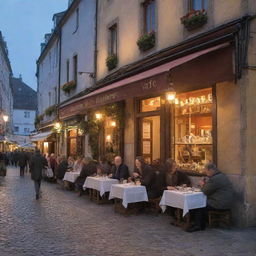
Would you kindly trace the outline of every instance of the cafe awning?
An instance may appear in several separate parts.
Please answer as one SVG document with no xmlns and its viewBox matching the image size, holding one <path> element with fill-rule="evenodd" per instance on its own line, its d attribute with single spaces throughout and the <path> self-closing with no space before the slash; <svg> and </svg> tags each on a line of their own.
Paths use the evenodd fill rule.
<svg viewBox="0 0 256 256">
<path fill-rule="evenodd" d="M 193 84 L 195 79 L 199 83 L 203 78 L 208 79 L 211 83 L 216 82 L 229 80 L 233 78 L 232 57 L 232 47 L 230 47 L 230 43 L 224 43 L 179 58 L 151 69 L 132 76 L 98 89 L 77 99 L 72 100 L 64 104 L 60 108 L 60 118 L 62 119 L 80 113 L 87 109 L 99 106 L 126 99 L 127 98 L 136 96 L 137 97 L 145 95 L 147 93 L 151 93 L 160 92 L 168 87 L 169 84 L 168 79 L 168 72 L 171 71 L 175 81 L 177 76 L 175 76 L 176 68 L 182 67 L 187 64 L 190 65 L 188 69 L 182 71 L 186 73 L 186 74 L 186 78 L 178 76 L 179 79 L 186 79 L 186 82 Z M 195 71 L 195 75 L 191 74 L 187 74 L 191 70 Z M 216 55 L 211 58 L 207 57 L 212 53 Z M 195 60 L 199 60 L 199 62 L 192 66 Z M 180 74 L 179 70 L 176 71 Z M 203 80 L 203 81 L 205 85 L 205 80 Z"/>
<path fill-rule="evenodd" d="M 47 132 L 42 132 L 35 135 L 31 136 L 31 141 L 35 141 L 33 142 L 39 141 L 43 141 L 47 139 L 52 133 L 51 131 Z"/>
</svg>

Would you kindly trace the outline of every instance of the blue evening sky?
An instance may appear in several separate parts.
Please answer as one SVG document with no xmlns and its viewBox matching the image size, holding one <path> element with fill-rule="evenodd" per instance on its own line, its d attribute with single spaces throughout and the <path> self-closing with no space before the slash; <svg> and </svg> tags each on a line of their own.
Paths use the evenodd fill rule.
<svg viewBox="0 0 256 256">
<path fill-rule="evenodd" d="M 7 42 L 11 64 L 14 76 L 17 77 L 21 74 L 24 82 L 36 90 L 36 79 L 35 75 L 36 69 L 36 61 L 40 54 L 40 43 L 43 42 L 45 33 L 49 33 L 53 27 L 52 17 L 54 13 L 57 13 L 66 10 L 68 5 L 68 0 L 0 0 L 0 30 Z"/>
</svg>

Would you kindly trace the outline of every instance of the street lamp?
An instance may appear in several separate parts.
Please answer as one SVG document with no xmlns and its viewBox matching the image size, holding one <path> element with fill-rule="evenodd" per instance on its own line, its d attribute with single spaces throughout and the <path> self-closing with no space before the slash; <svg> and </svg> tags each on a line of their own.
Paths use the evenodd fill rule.
<svg viewBox="0 0 256 256">
<path fill-rule="evenodd" d="M 9 116 L 7 115 L 3 115 L 3 119 L 5 123 L 8 122 Z"/>
</svg>

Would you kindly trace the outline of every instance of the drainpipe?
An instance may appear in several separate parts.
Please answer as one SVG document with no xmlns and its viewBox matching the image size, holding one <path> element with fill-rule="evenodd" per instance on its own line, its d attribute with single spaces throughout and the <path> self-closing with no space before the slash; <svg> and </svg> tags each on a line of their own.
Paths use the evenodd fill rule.
<svg viewBox="0 0 256 256">
<path fill-rule="evenodd" d="M 96 0 L 96 4 L 95 17 L 95 33 L 94 50 L 94 86 L 96 85 L 97 77 L 97 56 L 98 52 L 97 47 L 97 43 L 98 35 L 97 37 L 98 29 L 98 0 Z"/>
<path fill-rule="evenodd" d="M 59 115 L 60 99 L 60 95 L 61 79 L 61 64 L 62 48 L 62 31 L 60 26 L 58 33 L 59 35 L 59 65 L 58 82 L 58 92 L 57 109 L 57 121 L 59 121 Z M 59 154 L 59 146 L 60 140 L 59 142 L 60 137 L 58 133 L 57 134 L 57 154 Z"/>
</svg>

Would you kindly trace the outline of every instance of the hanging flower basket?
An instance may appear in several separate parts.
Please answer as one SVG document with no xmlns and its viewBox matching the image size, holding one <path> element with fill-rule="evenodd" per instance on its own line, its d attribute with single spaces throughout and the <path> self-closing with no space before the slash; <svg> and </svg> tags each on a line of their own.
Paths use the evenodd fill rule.
<svg viewBox="0 0 256 256">
<path fill-rule="evenodd" d="M 108 68 L 109 72 L 110 71 L 117 67 L 118 60 L 117 55 L 113 54 L 113 55 L 108 56 L 106 60 L 106 64 Z"/>
<path fill-rule="evenodd" d="M 54 113 L 56 113 L 57 109 L 57 106 L 55 105 L 53 105 L 49 107 L 45 110 L 45 115 L 50 116 Z"/>
<path fill-rule="evenodd" d="M 77 81 L 74 80 L 70 81 L 66 83 L 63 85 L 62 86 L 62 90 L 66 93 L 70 93 L 70 91 L 76 88 L 76 82 Z"/>
<path fill-rule="evenodd" d="M 137 40 L 137 44 L 138 46 L 141 51 L 146 51 L 154 47 L 155 45 L 155 33 L 154 31 L 148 34 L 143 35 Z"/>
<path fill-rule="evenodd" d="M 189 31 L 193 30 L 202 26 L 207 23 L 208 18 L 207 16 L 207 12 L 204 10 L 193 10 L 186 15 L 181 18 L 181 22 L 186 28 Z"/>
</svg>

